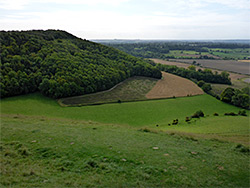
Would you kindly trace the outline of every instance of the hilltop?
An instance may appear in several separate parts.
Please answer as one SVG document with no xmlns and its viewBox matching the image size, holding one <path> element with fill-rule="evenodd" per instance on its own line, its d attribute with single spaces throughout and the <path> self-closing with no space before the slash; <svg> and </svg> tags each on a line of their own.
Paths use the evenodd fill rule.
<svg viewBox="0 0 250 188">
<path fill-rule="evenodd" d="M 59 98 L 86 94 L 109 89 L 118 83 L 132 76 L 144 76 L 156 78 L 161 78 L 161 72 L 154 67 L 143 60 L 132 56 L 113 48 L 78 38 L 67 32 L 58 30 L 33 30 L 29 31 L 0 31 L 1 73 L 0 77 L 1 81 L 1 97 L 5 97 L 31 93 L 38 91 L 47 96 L 54 98 Z"/>
</svg>

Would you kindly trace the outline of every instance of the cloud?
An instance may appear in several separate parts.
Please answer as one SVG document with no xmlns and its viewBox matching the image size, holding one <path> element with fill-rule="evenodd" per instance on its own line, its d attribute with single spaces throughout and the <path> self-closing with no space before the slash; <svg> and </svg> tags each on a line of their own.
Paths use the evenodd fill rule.
<svg viewBox="0 0 250 188">
<path fill-rule="evenodd" d="M 13 10 L 20 10 L 24 9 L 24 7 L 30 3 L 30 0 L 0 0 L 0 9 Z"/>
<path fill-rule="evenodd" d="M 242 9 L 250 9 L 250 1 L 248 0 L 204 0 L 205 2 L 210 3 L 214 3 L 223 5 L 227 6 L 231 8 Z"/>
<path fill-rule="evenodd" d="M 30 5 L 38 3 L 49 4 L 57 4 L 82 5 L 93 5 L 91 6 L 98 5 L 106 5 L 117 6 L 122 4 L 123 3 L 130 1 L 131 0 L 0 0 L 0 9 L 13 10 L 20 10 L 24 9 L 27 5 Z"/>
</svg>

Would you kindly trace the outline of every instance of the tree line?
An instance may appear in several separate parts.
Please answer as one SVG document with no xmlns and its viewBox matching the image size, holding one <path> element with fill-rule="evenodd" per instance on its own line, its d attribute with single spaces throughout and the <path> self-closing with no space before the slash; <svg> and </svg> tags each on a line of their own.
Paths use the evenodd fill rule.
<svg viewBox="0 0 250 188">
<path fill-rule="evenodd" d="M 200 69 L 196 70 L 196 67 L 192 65 L 188 67 L 188 69 L 183 68 L 172 65 L 166 65 L 158 63 L 155 63 L 151 61 L 150 64 L 151 64 L 157 68 L 159 70 L 173 74 L 192 80 L 196 82 L 201 81 L 201 80 L 205 82 L 214 83 L 225 84 L 232 85 L 231 80 L 229 77 L 229 73 L 228 73 L 225 71 L 221 72 L 220 74 L 217 72 L 213 73 L 212 70 L 208 69 L 203 69 L 205 70 Z"/>
<path fill-rule="evenodd" d="M 161 72 L 155 67 L 141 59 L 132 56 L 113 48 L 78 38 L 67 32 L 58 30 L 34 30 L 30 31 L 11 31 L 7 32 L 3 31 L 0 32 L 0 43 L 1 59 L 0 66 L 1 70 L 0 75 L 0 91 L 1 97 L 6 97 L 30 93 L 39 91 L 45 95 L 54 98 L 66 97 L 91 93 L 108 89 L 112 87 L 116 84 L 132 76 L 146 76 L 156 78 L 161 78 Z"/>
<path fill-rule="evenodd" d="M 244 48 L 242 49 L 249 48 L 250 48 L 250 44 L 240 43 L 236 43 L 232 42 L 228 43 L 218 42 L 189 42 L 181 41 L 167 41 L 145 42 L 144 41 L 140 42 L 127 43 L 123 42 L 119 43 L 113 42 L 115 43 L 107 42 L 103 42 L 103 44 L 108 45 L 123 51 L 127 53 L 137 57 L 150 58 L 158 58 L 162 59 L 175 58 L 175 56 L 168 53 L 172 50 L 193 51 L 200 53 L 203 52 L 209 52 L 210 48 L 231 49 Z M 211 58 L 213 57 L 204 56 L 200 56 L 200 58 Z"/>
</svg>

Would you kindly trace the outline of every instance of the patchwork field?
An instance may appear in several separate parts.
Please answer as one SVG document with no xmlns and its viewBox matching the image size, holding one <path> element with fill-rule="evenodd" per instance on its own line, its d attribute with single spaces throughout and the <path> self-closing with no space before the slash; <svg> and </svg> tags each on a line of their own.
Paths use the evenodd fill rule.
<svg viewBox="0 0 250 188">
<path fill-rule="evenodd" d="M 159 81 L 156 84 L 147 94 L 146 97 L 149 99 L 168 98 L 173 97 L 180 97 L 197 95 L 204 94 L 204 93 L 201 88 L 199 88 L 196 84 L 189 80 L 175 75 L 163 72 L 162 74 L 163 78 Z"/>
<path fill-rule="evenodd" d="M 198 63 L 202 66 L 204 67 L 211 68 L 215 69 L 228 71 L 242 74 L 249 75 L 250 75 L 249 63 L 247 62 L 238 61 L 234 60 L 208 60 L 199 59 L 195 60 Z M 177 59 L 179 60 L 175 60 L 174 61 L 181 62 L 192 64 L 194 60 L 193 60 L 191 59 Z M 172 61 L 174 60 L 170 60 L 171 61 Z"/>
<path fill-rule="evenodd" d="M 59 104 L 63 106 L 76 106 L 91 105 L 112 103 L 123 102 L 140 101 L 150 99 L 157 99 L 177 97 L 191 96 L 195 95 L 199 95 L 205 93 L 198 86 L 189 80 L 178 76 L 173 75 L 168 73 L 162 72 L 162 79 L 160 80 L 150 78 L 146 77 L 136 77 L 130 78 L 119 84 L 113 88 L 107 91 L 91 94 L 80 96 L 65 98 L 58 100 Z"/>
<path fill-rule="evenodd" d="M 130 78 L 119 84 L 109 90 L 92 94 L 85 95 L 81 96 L 65 98 L 58 101 L 61 105 L 66 106 L 70 106 L 79 105 L 77 106 L 86 105 L 100 104 L 109 103 L 117 103 L 119 100 L 120 102 L 129 101 L 145 100 L 147 99 L 145 95 L 152 89 L 158 80 L 156 79 L 151 78 L 147 77 L 132 77 L 134 78 Z"/>
</svg>

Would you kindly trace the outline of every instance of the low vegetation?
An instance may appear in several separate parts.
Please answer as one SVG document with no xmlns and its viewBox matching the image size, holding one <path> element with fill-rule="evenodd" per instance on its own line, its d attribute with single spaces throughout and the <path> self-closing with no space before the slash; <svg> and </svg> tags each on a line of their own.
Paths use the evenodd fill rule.
<svg viewBox="0 0 250 188">
<path fill-rule="evenodd" d="M 10 116 L 2 118 L 1 147 L 0 161 L 1 159 L 1 176 L 0 183 L 1 187 L 97 187 L 153 187 L 158 186 L 167 187 L 186 186 L 193 187 L 200 186 L 211 187 L 224 186 L 244 187 L 248 186 L 249 181 L 248 176 L 248 148 L 243 145 L 237 144 L 223 143 L 215 140 L 211 141 L 200 139 L 195 141 L 184 136 L 170 135 L 164 133 L 150 134 L 151 132 L 138 131 L 128 127 L 112 126 L 103 125 L 71 120 L 59 119 L 54 120 L 45 118 L 42 122 L 29 116 L 15 118 Z"/>
<path fill-rule="evenodd" d="M 99 104 L 114 103 L 118 103 L 131 101 L 146 100 L 147 100 L 146 95 L 154 86 L 157 83 L 158 79 L 156 79 L 145 77 L 132 77 L 119 84 L 110 90 L 107 91 L 90 94 L 74 97 L 59 99 L 59 103 L 64 106 L 71 106 L 78 105 L 76 106 L 87 105 Z"/>
</svg>

